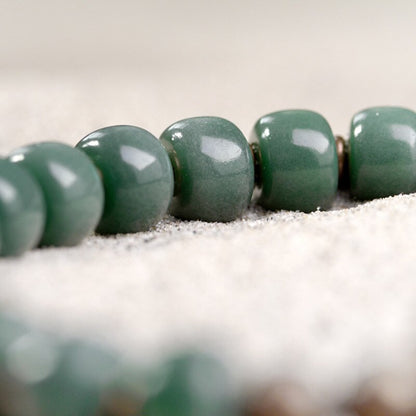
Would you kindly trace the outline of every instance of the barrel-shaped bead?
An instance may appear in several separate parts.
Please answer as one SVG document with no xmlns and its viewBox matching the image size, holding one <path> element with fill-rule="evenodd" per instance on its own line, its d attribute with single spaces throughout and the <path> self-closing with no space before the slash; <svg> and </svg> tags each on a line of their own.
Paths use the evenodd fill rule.
<svg viewBox="0 0 416 416">
<path fill-rule="evenodd" d="M 10 160 L 28 171 L 36 180 L 41 187 L 46 205 L 46 222 L 44 232 L 41 241 L 41 245 L 52 246 L 72 246 L 78 244 L 84 237 L 93 232 L 101 216 L 103 205 L 103 190 L 101 181 L 98 173 L 94 166 L 84 153 L 67 145 L 53 142 L 45 142 L 31 145 L 17 149 L 10 154 Z"/>
<path fill-rule="evenodd" d="M 189 220 L 218 221 L 224 222 L 233 220 L 239 217 L 247 207 L 252 195 L 254 184 L 254 169 L 252 155 L 248 144 L 242 132 L 232 122 L 216 117 L 195 117 L 174 123 L 163 132 L 160 139 L 170 155 L 175 175 L 175 194 L 170 209 L 171 214 L 179 218 Z"/>
<path fill-rule="evenodd" d="M 111 126 L 92 132 L 80 141 L 76 147 L 84 152 L 92 161 L 101 173 L 105 192 L 105 204 L 103 216 L 97 228 L 97 232 L 104 234 L 129 233 L 147 230 L 158 222 L 166 213 L 173 194 L 173 171 L 168 155 L 161 143 L 149 132 L 138 127 L 130 126 Z"/>
<path fill-rule="evenodd" d="M 276 210 L 282 209 L 309 212 L 319 209 L 329 209 L 336 193 L 338 182 L 338 161 L 334 136 L 328 123 L 320 114 L 305 110 L 288 110 L 272 113 L 264 116 L 257 121 L 254 128 L 252 139 L 259 165 L 258 182 L 261 188 L 259 204 L 267 209 Z"/>
<path fill-rule="evenodd" d="M 416 113 L 408 109 L 396 107 L 374 107 L 362 111 L 354 115 L 351 124 L 349 146 L 349 160 L 351 195 L 356 198 L 362 200 L 385 197 L 402 193 L 416 192 Z"/>
<path fill-rule="evenodd" d="M 0 256 L 14 256 L 22 254 L 23 252 L 36 246 L 39 242 L 43 231 L 45 220 L 45 207 L 41 189 L 37 183 L 27 171 L 5 159 L 0 159 Z"/>
</svg>

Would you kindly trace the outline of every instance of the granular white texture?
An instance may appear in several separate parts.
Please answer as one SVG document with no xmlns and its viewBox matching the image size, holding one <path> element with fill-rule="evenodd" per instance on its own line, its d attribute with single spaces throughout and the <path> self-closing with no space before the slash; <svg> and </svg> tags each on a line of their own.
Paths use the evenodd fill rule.
<svg viewBox="0 0 416 416">
<path fill-rule="evenodd" d="M 252 207 L 242 219 L 226 224 L 178 221 L 168 217 L 150 232 L 110 237 L 90 237 L 79 247 L 35 250 L 18 259 L 2 260 L 0 264 L 1 283 L 0 301 L 4 308 L 17 312 L 27 320 L 67 336 L 81 336 L 100 340 L 138 357 L 157 357 L 166 350 L 195 342 L 207 342 L 231 360 L 233 368 L 250 381 L 285 375 L 301 380 L 319 395 L 341 396 L 359 380 L 375 371 L 413 365 L 412 355 L 416 346 L 415 314 L 416 288 L 413 232 L 416 228 L 416 195 L 391 197 L 347 208 L 348 200 L 341 196 L 332 211 L 307 214 L 292 212 L 269 213 Z"/>
</svg>

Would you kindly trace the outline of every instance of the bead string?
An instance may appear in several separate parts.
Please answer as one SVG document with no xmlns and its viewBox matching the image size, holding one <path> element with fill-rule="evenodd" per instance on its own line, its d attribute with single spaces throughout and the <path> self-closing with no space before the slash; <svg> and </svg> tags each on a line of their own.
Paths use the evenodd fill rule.
<svg viewBox="0 0 416 416">
<path fill-rule="evenodd" d="M 13 150 L 7 159 L 0 159 L 0 256 L 15 256 L 37 246 L 70 246 L 78 244 L 95 230 L 99 234 L 131 233 L 150 230 L 168 211 L 178 219 L 226 222 L 240 217 L 251 201 L 254 185 L 260 189 L 259 205 L 271 210 L 296 210 L 308 212 L 330 208 L 337 189 L 349 189 L 353 199 L 369 199 L 416 191 L 415 185 L 413 136 L 416 132 L 416 116 L 412 111 L 396 107 L 376 107 L 357 113 L 353 118 L 349 141 L 333 135 L 330 126 L 320 114 L 304 110 L 279 111 L 260 118 L 255 125 L 252 142 L 248 144 L 243 134 L 233 123 L 218 117 L 197 117 L 180 121 L 167 128 L 158 140 L 146 130 L 132 126 L 114 126 L 97 130 L 84 137 L 74 148 L 60 143 L 37 143 Z"/>
<path fill-rule="evenodd" d="M 103 234 L 124 233 L 148 230 L 169 211 L 178 218 L 211 221 L 230 221 L 240 216 L 251 200 L 254 184 L 261 189 L 260 204 L 269 209 L 294 209 L 308 212 L 329 206 L 338 188 L 349 188 L 354 198 L 366 199 L 415 191 L 415 178 L 408 174 L 413 168 L 397 170 L 390 168 L 414 165 L 414 143 L 411 139 L 416 133 L 416 115 L 409 110 L 393 107 L 379 107 L 361 111 L 353 117 L 349 141 L 334 135 L 326 121 L 320 114 L 303 110 L 290 110 L 269 114 L 259 119 L 254 128 L 254 141 L 249 145 L 240 130 L 229 121 L 216 117 L 199 117 L 180 121 L 167 128 L 158 140 L 150 133 L 135 126 L 112 126 L 90 133 L 73 148 L 60 143 L 40 143 L 17 149 L 6 159 L 0 160 L 0 252 L 2 256 L 14 256 L 39 245 L 67 246 L 77 244 L 94 230 Z M 0 353 L 4 358 L 0 364 L 0 412 L 10 416 L 72 414 L 171 416 L 179 415 L 256 416 L 321 414 L 299 386 L 280 382 L 250 399 L 236 399 L 225 387 L 213 395 L 210 389 L 226 379 L 222 365 L 214 358 L 196 353 L 177 357 L 168 363 L 162 386 L 153 390 L 150 382 L 137 383 L 125 379 L 125 365 L 107 351 L 80 342 L 69 345 L 5 317 L 0 318 Z M 345 407 L 359 415 L 397 415 L 394 402 L 382 397 L 382 390 L 375 387 L 375 391 L 361 395 Z M 195 369 L 206 385 L 204 391 L 195 391 L 191 379 Z M 290 405 L 291 394 L 307 404 L 299 411 Z M 86 358 L 97 357 L 96 367 L 80 365 Z M 142 374 L 128 362 L 127 366 L 141 382 Z M 405 402 L 416 413 L 416 400 L 412 397 Z M 76 399 L 66 400 L 61 396 L 74 392 Z M 33 370 L 33 358 L 44 364 Z M 107 364 L 109 369 L 105 377 L 98 376 Z M 3 399 L 11 390 L 13 400 Z M 306 182 L 312 189 L 304 188 Z M 191 407 L 198 409 L 191 414 Z"/>
</svg>

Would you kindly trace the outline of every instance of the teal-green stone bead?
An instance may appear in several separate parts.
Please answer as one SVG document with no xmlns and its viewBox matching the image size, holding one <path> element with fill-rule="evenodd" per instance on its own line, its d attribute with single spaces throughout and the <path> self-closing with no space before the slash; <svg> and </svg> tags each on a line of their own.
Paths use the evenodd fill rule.
<svg viewBox="0 0 416 416">
<path fill-rule="evenodd" d="M 356 198 L 362 200 L 385 197 L 402 193 L 416 192 L 416 113 L 405 108 L 393 107 L 376 107 L 364 110 L 354 115 L 351 124 L 349 147 L 349 159 L 351 195 Z"/>
<path fill-rule="evenodd" d="M 230 382 L 227 374 L 222 364 L 213 357 L 197 353 L 182 355 L 168 362 L 161 371 L 161 378 L 159 382 L 159 389 L 149 397 L 145 403 L 141 414 L 148 416 L 233 416 L 237 414 Z"/>
<path fill-rule="evenodd" d="M 166 213 L 172 197 L 174 184 L 172 167 L 167 153 L 162 145 L 152 134 L 145 130 L 134 126 L 113 126 L 100 129 L 89 134 L 78 143 L 77 147 L 87 154 L 102 174 L 105 192 L 105 206 L 102 218 L 97 228 L 97 232 L 104 234 L 129 233 L 147 230 L 161 219 Z"/>
<path fill-rule="evenodd" d="M 254 185 L 254 167 L 252 155 L 248 144 L 242 132 L 232 123 L 224 119 L 216 117 L 195 117 L 174 123 L 163 132 L 160 139 L 170 155 L 175 175 L 175 194 L 170 209 L 171 214 L 181 219 L 192 220 L 217 221 L 225 222 L 234 220 L 243 213 L 250 201 Z"/>
<path fill-rule="evenodd" d="M 84 237 L 93 232 L 101 216 L 104 200 L 103 187 L 97 171 L 94 166 L 84 153 L 65 144 L 50 142 L 44 142 L 20 148 L 12 152 L 9 159 L 13 162 L 27 170 L 36 180 L 41 187 L 46 205 L 46 224 L 40 245 L 53 246 L 72 246 L 78 244 Z"/>
<path fill-rule="evenodd" d="M 39 242 L 44 228 L 45 218 L 45 208 L 41 189 L 28 172 L 5 159 L 0 159 L 0 256 L 13 256 L 22 254 L 23 252 L 36 246 Z"/>
<path fill-rule="evenodd" d="M 288 110 L 268 114 L 259 119 L 255 125 L 252 140 L 258 157 L 259 169 L 259 184 L 262 189 L 258 203 L 267 209 L 276 210 L 297 210 L 305 212 L 310 212 L 319 209 L 328 209 L 331 205 L 336 194 L 338 182 L 338 161 L 334 136 L 328 123 L 320 114 L 305 110 Z"/>
</svg>

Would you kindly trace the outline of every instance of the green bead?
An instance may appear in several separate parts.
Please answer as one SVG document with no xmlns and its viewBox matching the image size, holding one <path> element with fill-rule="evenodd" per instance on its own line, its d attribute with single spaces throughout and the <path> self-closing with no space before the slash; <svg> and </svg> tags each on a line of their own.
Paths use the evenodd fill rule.
<svg viewBox="0 0 416 416">
<path fill-rule="evenodd" d="M 161 219 L 166 213 L 173 194 L 173 173 L 169 158 L 165 150 L 158 140 L 146 130 L 132 126 L 112 126 L 95 131 L 84 138 L 76 146 L 87 154 L 102 174 L 105 192 L 105 204 L 104 213 L 100 223 L 97 228 L 97 232 L 105 234 L 127 233 L 147 230 Z"/>
<path fill-rule="evenodd" d="M 36 331 L 27 331 L 19 336 L 9 330 L 5 332 L 8 337 L 7 348 L 4 344 L 2 354 L 4 358 L 0 370 L 0 381 L 4 380 L 7 385 L 13 384 L 17 400 L 32 404 L 28 412 L 24 411 L 21 415 L 64 416 L 88 416 L 98 414 L 100 403 L 103 393 L 116 372 L 118 361 L 112 353 L 93 345 L 74 342 L 68 345 L 62 345 L 55 339 L 46 334 Z M 0 396 L 0 410 L 2 402 Z"/>
<path fill-rule="evenodd" d="M 25 251 L 34 247 L 38 244 L 44 228 L 45 218 L 45 208 L 41 189 L 31 175 L 23 169 L 7 160 L 0 159 L 0 255 L 5 256 L 20 255 Z"/>
<path fill-rule="evenodd" d="M 231 393 L 231 387 L 226 372 L 221 363 L 212 357 L 196 353 L 183 355 L 167 363 L 161 370 L 159 389 L 151 395 L 144 405 L 142 414 L 148 416 L 232 416 L 236 415 L 235 403 Z"/>
<path fill-rule="evenodd" d="M 103 190 L 100 178 L 94 166 L 83 152 L 61 143 L 48 142 L 30 145 L 16 150 L 11 153 L 10 160 L 24 168 L 33 175 L 42 189 L 46 205 L 46 225 L 41 241 L 41 245 L 52 246 L 72 246 L 78 244 L 86 236 L 94 230 L 101 216 L 103 205 Z"/>
<path fill-rule="evenodd" d="M 42 379 L 31 385 L 37 400 L 42 416 L 86 416 L 97 415 L 102 394 L 113 375 L 117 365 L 117 361 L 113 355 L 103 349 L 90 345 L 78 343 L 72 343 L 54 352 L 56 355 L 47 375 Z"/>
<path fill-rule="evenodd" d="M 28 328 L 20 322 L 11 317 L 7 315 L 0 315 L 0 368 L 4 370 L 5 362 L 5 354 L 10 345 L 19 338 L 23 335 L 29 332 Z"/>
<path fill-rule="evenodd" d="M 0 395 L 0 414 L 19 416 L 30 416 L 43 414 L 40 410 L 35 396 L 34 387 L 39 382 L 48 376 L 50 372 L 54 370 L 57 349 L 56 344 L 50 337 L 38 332 L 31 331 L 18 324 L 17 327 L 9 322 L 5 326 L 2 319 L 0 323 L 1 351 L 0 374 L 0 391 L 8 396 Z"/>
<path fill-rule="evenodd" d="M 262 188 L 259 204 L 267 209 L 276 210 L 297 210 L 305 212 L 310 212 L 319 209 L 328 209 L 331 205 L 337 191 L 338 179 L 338 162 L 334 136 L 328 123 L 320 114 L 305 110 L 287 110 L 266 115 L 259 119 L 254 127 L 253 138 L 259 158 L 259 181 Z"/>
<path fill-rule="evenodd" d="M 351 195 L 357 199 L 366 200 L 404 193 L 416 192 L 416 113 L 407 109 L 396 107 L 376 107 L 361 111 L 354 116 L 351 123 L 349 157 Z"/>
<path fill-rule="evenodd" d="M 55 340 L 48 336 L 42 333 L 33 331 L 29 331 L 14 340 L 8 347 L 6 354 L 6 365 L 10 376 L 16 380 L 23 386 L 33 386 L 43 381 L 50 376 L 55 369 L 58 358 L 58 346 Z"/>
<path fill-rule="evenodd" d="M 254 166 L 251 152 L 248 144 L 242 132 L 232 123 L 224 119 L 216 117 L 196 117 L 177 122 L 166 129 L 161 136 L 161 140 L 170 155 L 175 174 L 175 194 L 169 211 L 176 217 L 189 220 L 220 221 L 224 222 L 233 220 L 242 215 L 250 201 L 254 185 Z"/>
</svg>

